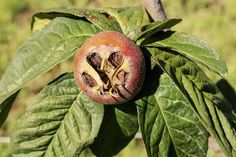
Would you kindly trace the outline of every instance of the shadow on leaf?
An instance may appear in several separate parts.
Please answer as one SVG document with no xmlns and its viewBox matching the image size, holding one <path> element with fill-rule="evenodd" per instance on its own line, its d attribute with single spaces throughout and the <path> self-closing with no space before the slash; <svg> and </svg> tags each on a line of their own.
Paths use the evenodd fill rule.
<svg viewBox="0 0 236 157">
<path fill-rule="evenodd" d="M 227 101 L 231 104 L 234 111 L 235 113 L 236 111 L 236 103 L 235 105 L 236 99 L 236 93 L 234 89 L 229 83 L 226 79 L 222 79 L 220 80 L 219 80 L 216 84 L 218 88 L 221 92 Z"/>
<path fill-rule="evenodd" d="M 95 140 L 93 144 L 92 143 L 91 148 L 94 154 L 99 157 L 111 157 L 115 155 L 120 152 L 123 148 L 127 146 L 128 144 L 133 138 L 138 130 L 138 127 L 137 112 L 135 104 L 132 102 L 128 102 L 130 103 L 123 104 L 116 106 L 111 106 L 105 105 L 105 110 L 104 117 L 98 136 Z"/>
</svg>

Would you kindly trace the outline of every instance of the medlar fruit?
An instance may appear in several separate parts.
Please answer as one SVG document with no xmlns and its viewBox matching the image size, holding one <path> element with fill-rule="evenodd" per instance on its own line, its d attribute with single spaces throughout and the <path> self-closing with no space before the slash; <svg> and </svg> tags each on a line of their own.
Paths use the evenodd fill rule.
<svg viewBox="0 0 236 157">
<path fill-rule="evenodd" d="M 144 81 L 145 73 L 145 59 L 139 47 L 130 39 L 121 33 L 113 31 L 105 31 L 97 34 L 86 40 L 84 44 L 81 47 L 76 55 L 74 63 L 74 73 L 76 84 L 92 99 L 97 102 L 105 104 L 118 104 L 126 102 L 132 99 L 139 91 Z"/>
</svg>

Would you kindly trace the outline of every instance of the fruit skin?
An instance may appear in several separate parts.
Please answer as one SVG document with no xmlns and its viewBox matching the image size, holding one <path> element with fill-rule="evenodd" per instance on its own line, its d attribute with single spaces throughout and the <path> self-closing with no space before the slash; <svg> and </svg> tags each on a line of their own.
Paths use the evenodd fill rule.
<svg viewBox="0 0 236 157">
<path fill-rule="evenodd" d="M 136 96 L 140 90 L 143 84 L 145 77 L 146 66 L 145 59 L 141 50 L 133 41 L 121 33 L 114 31 L 104 31 L 106 32 L 101 32 L 87 39 L 76 54 L 74 62 L 74 76 L 76 84 L 93 100 L 105 104 L 119 104 L 124 103 L 130 100 Z M 102 46 L 100 45 L 117 48 L 124 53 L 123 54 L 124 58 L 128 60 L 130 72 L 129 74 L 129 78 L 124 86 L 125 88 L 120 89 L 120 93 L 125 97 L 117 97 L 115 98 L 110 95 L 100 95 L 91 90 L 91 88 L 86 85 L 83 81 L 81 75 L 80 68 L 81 70 L 80 63 L 85 61 L 87 56 L 93 48 L 100 47 Z"/>
</svg>

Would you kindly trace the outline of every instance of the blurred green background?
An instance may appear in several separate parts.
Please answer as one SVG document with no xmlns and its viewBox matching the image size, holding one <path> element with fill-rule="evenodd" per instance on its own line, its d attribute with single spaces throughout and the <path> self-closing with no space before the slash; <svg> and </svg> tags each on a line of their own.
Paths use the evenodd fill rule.
<svg viewBox="0 0 236 157">
<path fill-rule="evenodd" d="M 226 77 L 234 88 L 236 88 L 236 66 L 235 62 L 236 56 L 236 0 L 175 0 L 163 0 L 164 6 L 168 17 L 170 18 L 175 17 L 184 19 L 182 20 L 184 21 L 174 28 L 174 30 L 191 33 L 207 42 L 219 52 L 222 58 L 227 64 L 229 73 Z M 43 10 L 47 10 L 51 8 L 59 8 L 72 7 L 85 8 L 110 7 L 119 7 L 136 4 L 141 4 L 141 0 L 56 0 L 0 0 L 0 77 L 11 60 L 14 56 L 16 51 L 20 44 L 24 42 L 31 34 L 30 28 L 31 18 L 34 13 Z M 6 122 L 0 132 L 0 136 L 10 136 L 10 129 L 14 129 L 14 124 L 16 120 L 24 111 L 27 105 L 31 103 L 35 96 L 42 88 L 42 87 L 65 71 L 72 71 L 72 65 L 70 61 L 57 66 L 25 87 L 20 94 Z M 140 157 L 146 156 L 142 141 L 132 141 L 127 148 L 118 155 L 120 157 L 127 157 L 131 156 Z M 0 144 L 0 157 L 5 157 L 10 156 L 9 144 Z M 216 81 L 218 77 L 208 72 L 211 78 Z"/>
</svg>

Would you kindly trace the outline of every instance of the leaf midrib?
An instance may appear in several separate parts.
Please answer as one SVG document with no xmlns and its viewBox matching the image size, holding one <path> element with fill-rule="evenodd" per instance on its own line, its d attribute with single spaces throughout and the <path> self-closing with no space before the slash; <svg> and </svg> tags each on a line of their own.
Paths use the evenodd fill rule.
<svg viewBox="0 0 236 157">
<path fill-rule="evenodd" d="M 173 139 L 176 139 L 172 137 L 174 136 L 172 135 L 170 130 L 173 129 L 168 125 L 168 121 L 167 121 L 162 109 L 160 105 L 157 106 L 160 108 L 160 111 L 167 127 L 168 132 L 172 140 L 172 142 L 175 143 Z M 160 100 L 159 99 L 159 98 L 155 92 L 154 96 L 157 102 L 158 105 Z M 201 150 L 203 150 L 201 146 L 200 144 L 199 146 L 199 142 L 192 138 L 190 139 L 192 139 L 197 142 L 197 143 Z M 181 150 L 179 149 L 181 148 L 177 148 L 175 144 L 173 144 L 174 147 L 176 151 L 176 154 L 178 152 L 177 149 Z M 193 154 L 188 154 L 189 155 L 194 157 L 198 157 L 193 155 L 191 155 Z M 184 154 L 186 154 L 188 153 L 185 153 L 185 151 Z M 182 152 L 184 151 L 182 151 L 180 151 Z"/>
</svg>

